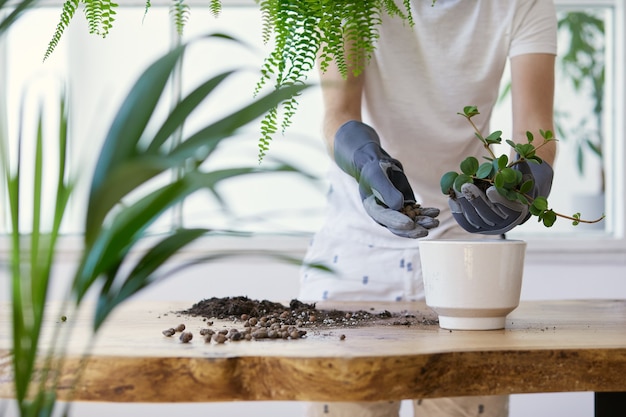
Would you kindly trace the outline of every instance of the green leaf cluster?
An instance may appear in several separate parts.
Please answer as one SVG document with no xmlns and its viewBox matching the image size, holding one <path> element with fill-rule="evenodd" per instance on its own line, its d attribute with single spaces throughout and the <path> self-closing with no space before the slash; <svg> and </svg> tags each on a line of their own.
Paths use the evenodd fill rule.
<svg viewBox="0 0 626 417">
<path fill-rule="evenodd" d="M 108 0 L 66 0 L 63 4 L 60 19 L 56 27 L 51 40 L 49 41 L 47 49 L 44 55 L 44 61 L 51 56 L 60 41 L 63 34 L 69 25 L 81 3 L 83 4 L 83 9 L 88 26 L 89 33 L 103 37 L 107 36 L 114 23 L 118 4 Z"/>
<path fill-rule="evenodd" d="M 343 77 L 347 76 L 349 69 L 356 75 L 360 74 L 371 57 L 379 36 L 379 25 L 384 14 L 397 17 L 412 27 L 413 21 L 409 0 L 403 0 L 399 7 L 394 0 L 255 0 L 261 11 L 263 42 L 273 41 L 273 48 L 262 64 L 260 77 L 255 93 L 259 93 L 266 84 L 272 84 L 275 89 L 287 86 L 303 85 L 318 60 L 322 71 L 326 70 L 331 62 L 335 61 Z M 52 54 L 79 6 L 82 2 L 91 33 L 106 36 L 113 23 L 117 4 L 109 0 L 65 0 L 59 22 L 45 54 L 44 61 Z M 269 149 L 272 138 L 289 127 L 298 107 L 298 94 L 278 104 L 263 115 L 259 143 L 259 161 L 263 159 Z M 170 12 L 178 33 L 182 35 L 191 10 L 185 0 L 173 0 Z M 222 0 L 207 0 L 212 14 L 216 17 L 221 10 Z M 150 0 L 146 0 L 146 13 L 151 6 Z"/>
<path fill-rule="evenodd" d="M 537 149 L 556 139 L 551 131 L 539 130 L 543 141 L 535 147 L 535 138 L 532 132 L 526 132 L 526 143 L 517 143 L 511 140 L 505 140 L 516 157 L 513 161 L 505 154 L 496 157 L 491 147 L 502 143 L 502 131 L 495 131 L 484 137 L 473 122 L 472 118 L 480 114 L 476 106 L 466 106 L 460 114 L 473 126 L 476 138 L 481 141 L 488 155 L 483 157 L 486 161 L 482 163 L 474 156 L 466 157 L 460 164 L 460 172 L 452 171 L 443 174 L 440 181 L 440 188 L 443 193 L 455 199 L 464 184 L 469 183 L 476 184 L 484 189 L 493 186 L 499 194 L 511 201 L 518 202 L 529 207 L 529 212 L 547 227 L 551 227 L 558 217 L 564 217 L 572 221 L 573 225 L 577 225 L 581 222 L 593 222 L 600 221 L 604 216 L 599 219 L 590 221 L 582 220 L 579 213 L 569 216 L 565 216 L 556 212 L 549 208 L 547 196 L 537 196 L 531 197 L 530 193 L 534 186 L 534 180 L 525 179 L 521 171 L 514 166 L 521 163 L 531 163 L 540 164 L 544 162 L 537 154 Z"/>
<path fill-rule="evenodd" d="M 402 18 L 412 24 L 409 0 L 403 2 L 405 10 L 401 10 L 393 0 L 373 0 L 355 1 L 351 0 L 331 1 L 294 0 L 287 2 L 279 0 L 259 0 L 262 16 L 264 41 L 274 40 L 274 46 L 261 69 L 261 78 L 257 86 L 257 92 L 268 82 L 274 82 L 274 88 L 304 83 L 317 61 L 324 72 L 334 60 L 344 78 L 350 69 L 356 75 L 360 74 L 371 57 L 379 36 L 378 29 L 381 22 L 381 16 L 385 13 Z M 262 124 L 259 146 L 259 159 L 262 160 L 268 150 L 272 138 L 278 130 L 285 131 L 297 109 L 297 96 L 266 115 Z"/>
<path fill-rule="evenodd" d="M 290 86 L 274 90 L 240 109 L 189 134 L 178 143 L 171 143 L 167 140 L 182 128 L 186 119 L 216 88 L 233 75 L 234 71 L 225 72 L 207 80 L 180 100 L 153 135 L 146 130 L 171 75 L 182 56 L 187 44 L 182 44 L 150 66 L 140 77 L 126 98 L 112 124 L 99 157 L 91 184 L 85 228 L 86 254 L 82 261 L 75 280 L 74 291 L 79 301 L 97 279 L 103 279 L 104 283 L 96 317 L 96 329 L 102 323 L 111 309 L 135 291 L 149 283 L 155 269 L 161 266 L 182 247 L 208 231 L 176 229 L 145 255 L 130 272 L 122 272 L 120 268 L 130 252 L 145 235 L 146 229 L 165 212 L 191 194 L 200 190 L 208 190 L 218 198 L 216 187 L 220 182 L 236 176 L 280 170 L 295 170 L 287 165 L 272 168 L 240 167 L 205 172 L 201 168 L 222 141 L 234 135 L 242 128 L 281 102 L 304 90 L 306 85 Z M 132 197 L 136 190 L 161 174 L 173 170 L 180 172 L 175 180 L 144 195 Z M 220 38 L 234 40 L 223 35 L 211 35 Z"/>
<path fill-rule="evenodd" d="M 44 306 L 47 296 L 52 266 L 61 224 L 75 181 L 68 177 L 67 163 L 68 145 L 68 113 L 65 91 L 58 100 L 58 127 L 56 137 L 49 137 L 44 134 L 44 109 L 41 103 L 36 113 L 36 127 L 34 137 L 26 137 L 24 133 L 24 110 L 20 112 L 20 127 L 17 140 L 18 146 L 16 159 L 10 158 L 5 139 L 0 137 L 0 160 L 10 208 L 11 253 L 9 262 L 11 273 L 11 291 L 14 344 L 13 356 L 15 392 L 19 410 L 21 416 L 38 416 L 51 411 L 55 396 L 41 388 L 33 399 L 28 400 L 29 390 L 37 356 L 41 328 L 44 318 Z M 55 197 L 53 207 L 43 206 L 44 176 L 48 182 L 52 178 L 56 185 L 53 190 Z M 32 173 L 32 207 L 26 206 L 28 199 L 24 194 L 26 171 Z M 50 144 L 56 144 L 56 175 L 52 174 L 53 170 L 49 168 Z M 32 231 L 28 234 L 20 233 L 25 224 L 24 211 L 32 212 L 32 221 L 28 226 Z M 34 148 L 32 158 L 21 150 L 30 144 Z M 43 220 L 52 214 L 49 225 Z M 48 372 L 46 368 L 41 378 L 45 380 Z"/>
<path fill-rule="evenodd" d="M 164 234 L 147 237 L 149 227 L 183 199 L 200 190 L 207 191 L 221 201 L 217 186 L 227 180 L 244 175 L 256 175 L 281 171 L 305 174 L 286 163 L 263 167 L 245 166 L 209 170 L 206 163 L 221 144 L 280 103 L 303 91 L 307 86 L 300 84 L 275 89 L 233 112 L 188 133 L 183 128 L 186 120 L 202 103 L 214 96 L 214 91 L 238 71 L 227 71 L 207 79 L 186 95 L 164 117 L 158 109 L 162 100 L 169 100 L 168 87 L 174 73 L 179 70 L 188 42 L 175 48 L 150 65 L 137 79 L 113 119 L 100 152 L 89 189 L 82 254 L 72 282 L 70 303 L 62 313 L 69 317 L 81 304 L 90 290 L 95 290 L 97 299 L 94 321 L 94 331 L 98 330 L 112 311 L 121 303 L 157 280 L 171 274 L 173 267 L 169 262 L 181 249 L 209 233 L 209 229 L 180 227 Z M 15 390 L 21 416 L 51 416 L 55 402 L 55 377 L 53 359 L 58 361 L 65 339 L 56 335 L 43 372 L 37 367 L 42 323 L 46 307 L 46 296 L 62 219 L 76 179 L 67 170 L 68 113 L 66 101 L 63 95 L 59 100 L 59 130 L 56 138 L 44 138 L 43 115 L 39 114 L 36 136 L 33 140 L 35 152 L 32 161 L 20 153 L 16 161 L 10 161 L 2 139 L 0 145 L 3 179 L 6 183 L 10 205 L 12 253 L 10 262 L 13 312 L 13 362 L 15 370 Z M 57 166 L 55 207 L 43 207 L 43 175 L 51 175 L 45 166 L 54 155 L 44 152 L 44 143 L 57 143 L 58 155 L 52 165 Z M 23 231 L 22 210 L 24 202 L 23 169 L 33 166 L 33 220 L 28 233 Z M 53 212 L 52 226 L 44 226 L 41 219 L 46 212 Z M 203 37 L 225 39 L 238 45 L 236 40 L 220 34 Z M 202 261 L 233 255 L 220 253 L 205 257 Z M 164 184 L 156 178 L 172 174 L 172 179 Z M 197 258 L 182 263 L 177 269 L 197 263 Z M 177 131 L 185 134 L 179 141 L 171 140 Z"/>
</svg>

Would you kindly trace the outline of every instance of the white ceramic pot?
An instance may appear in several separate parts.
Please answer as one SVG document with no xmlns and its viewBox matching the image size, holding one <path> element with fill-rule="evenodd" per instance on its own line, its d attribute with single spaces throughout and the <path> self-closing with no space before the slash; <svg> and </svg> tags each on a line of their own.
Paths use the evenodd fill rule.
<svg viewBox="0 0 626 417">
<path fill-rule="evenodd" d="M 501 329 L 505 327 L 506 316 L 519 305 L 526 247 L 526 242 L 519 240 L 489 239 L 479 240 L 421 240 L 419 244 L 425 292 L 426 304 L 438 314 L 441 328 L 457 330 L 486 330 Z"/>
</svg>

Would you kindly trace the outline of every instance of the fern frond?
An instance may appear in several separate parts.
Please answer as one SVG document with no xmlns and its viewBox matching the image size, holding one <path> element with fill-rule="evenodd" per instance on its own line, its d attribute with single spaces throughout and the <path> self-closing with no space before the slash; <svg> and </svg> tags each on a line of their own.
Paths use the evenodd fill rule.
<svg viewBox="0 0 626 417">
<path fill-rule="evenodd" d="M 258 158 L 260 164 L 269 149 L 269 145 L 274 135 L 277 131 L 277 117 L 278 111 L 277 107 L 275 107 L 269 111 L 261 122 L 261 137 L 258 144 L 259 149 Z"/>
<path fill-rule="evenodd" d="M 85 4 L 84 12 L 88 22 L 89 33 L 98 35 L 104 38 L 108 35 L 110 29 L 112 28 L 116 13 L 115 8 L 117 8 L 119 4 L 114 3 L 110 0 L 82 0 Z"/>
<path fill-rule="evenodd" d="M 262 8 L 264 15 L 273 17 L 265 22 L 274 31 L 274 48 L 265 60 L 261 70 L 261 77 L 255 90 L 256 95 L 268 81 L 273 80 L 275 89 L 292 85 L 304 84 L 310 71 L 314 68 L 321 41 L 318 28 L 320 11 L 317 7 L 319 2 L 312 2 L 305 0 L 294 0 L 290 1 L 263 1 Z M 272 112 L 267 114 L 262 123 L 262 137 L 259 144 L 260 151 L 259 156 L 260 161 L 268 148 L 272 133 L 278 132 L 279 126 L 283 133 L 290 124 L 297 108 L 298 100 L 297 96 L 282 103 Z"/>
<path fill-rule="evenodd" d="M 372 0 L 363 0 L 362 2 L 354 3 L 349 2 L 346 6 L 347 11 L 352 19 L 345 22 L 344 27 L 345 39 L 350 46 L 347 52 L 347 60 L 352 69 L 353 75 L 358 76 L 364 69 L 366 63 L 370 61 L 375 48 L 375 44 L 379 36 L 378 28 L 381 23 L 381 17 L 380 2 Z"/>
<path fill-rule="evenodd" d="M 278 0 L 263 0 L 261 1 L 257 0 L 260 9 L 262 22 L 262 39 L 264 44 L 266 44 L 270 41 L 275 25 L 275 17 L 277 13 L 278 7 Z"/>
<path fill-rule="evenodd" d="M 222 5 L 221 0 L 210 0 L 209 8 L 210 12 L 214 17 L 218 17 L 221 12 L 222 9 Z"/>
<path fill-rule="evenodd" d="M 394 0 L 382 0 L 382 9 L 390 16 L 394 17 L 399 17 L 400 19 L 409 23 L 409 26 L 414 26 L 414 22 L 412 13 L 411 8 L 411 0 L 403 0 L 403 6 L 405 10 L 401 10 Z M 433 4 L 437 1 L 433 0 L 432 4 Z"/>
<path fill-rule="evenodd" d="M 183 36 L 184 27 L 187 22 L 189 18 L 190 11 L 190 7 L 182 0 L 173 0 L 173 3 L 170 9 L 170 13 L 173 19 L 174 24 L 179 35 L 179 36 Z"/>
<path fill-rule="evenodd" d="M 345 3 L 340 3 L 336 5 L 323 3 L 320 12 L 319 30 L 321 38 L 320 41 L 322 48 L 319 54 L 319 65 L 322 72 L 326 71 L 330 63 L 334 61 L 343 77 L 347 76 L 347 66 L 345 58 L 343 23 L 345 15 L 344 6 Z"/>
<path fill-rule="evenodd" d="M 65 30 L 68 26 L 75 13 L 78 8 L 79 0 L 66 0 L 63 6 L 61 13 L 60 20 L 58 23 L 52 38 L 49 43 L 46 51 L 44 55 L 43 61 L 49 58 L 55 49 L 59 42 Z"/>
<path fill-rule="evenodd" d="M 413 16 L 411 9 L 411 0 L 403 0 L 404 8 L 405 6 L 406 13 L 404 16 L 408 22 L 409 26 L 413 27 L 415 24 Z M 431 6 L 435 6 L 436 0 L 433 0 Z"/>
<path fill-rule="evenodd" d="M 146 0 L 144 14 L 142 18 L 142 24 L 148 12 L 152 5 L 150 0 Z"/>
</svg>

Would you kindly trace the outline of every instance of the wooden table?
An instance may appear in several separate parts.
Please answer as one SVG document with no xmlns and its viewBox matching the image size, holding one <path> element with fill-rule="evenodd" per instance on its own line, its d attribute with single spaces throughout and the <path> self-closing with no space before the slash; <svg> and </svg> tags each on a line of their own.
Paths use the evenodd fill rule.
<svg viewBox="0 0 626 417">
<path fill-rule="evenodd" d="M 626 387 L 626 300 L 582 300 L 570 301 L 523 302 L 507 319 L 507 329 L 492 331 L 450 331 L 416 321 L 409 326 L 398 320 L 373 325 L 307 328 L 307 337 L 296 340 L 263 340 L 206 344 L 198 332 L 208 324 L 200 318 L 178 315 L 173 312 L 188 308 L 193 304 L 129 302 L 116 311 L 98 335 L 89 358 L 81 366 L 82 354 L 91 338 L 89 314 L 81 313 L 62 321 L 54 314 L 45 322 L 46 336 L 60 326 L 73 328 L 58 390 L 59 398 L 80 401 L 144 402 L 193 402 L 259 400 L 288 400 L 355 401 L 522 393 L 596 391 L 596 415 L 625 416 L 623 403 Z M 418 318 L 436 318 L 423 303 L 318 303 L 318 309 L 395 311 L 408 313 Z M 9 306 L 0 306 L 0 397 L 10 398 L 12 394 L 10 354 Z M 196 336 L 189 344 L 163 336 L 161 330 L 183 323 Z M 241 327 L 243 323 L 217 319 L 212 328 Z M 78 373 L 80 377 L 75 391 L 70 390 Z"/>
</svg>

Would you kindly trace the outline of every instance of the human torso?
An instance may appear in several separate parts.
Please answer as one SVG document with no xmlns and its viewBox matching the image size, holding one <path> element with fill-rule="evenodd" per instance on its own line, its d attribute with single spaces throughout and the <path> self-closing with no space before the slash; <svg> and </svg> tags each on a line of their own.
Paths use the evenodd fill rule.
<svg viewBox="0 0 626 417">
<path fill-rule="evenodd" d="M 441 226 L 430 233 L 430 237 L 457 237 L 467 234 L 456 225 L 449 212 L 446 195 L 440 191 L 439 180 L 445 172 L 458 169 L 460 161 L 470 155 L 480 157 L 484 154 L 481 142 L 475 138 L 473 128 L 458 114 L 467 105 L 476 105 L 481 114 L 473 119 L 479 129 L 488 134 L 491 112 L 497 99 L 503 71 L 512 48 L 523 49 L 516 37 L 525 36 L 522 29 L 539 0 L 484 1 L 478 0 L 438 0 L 433 7 L 431 0 L 413 0 L 411 4 L 415 24 L 412 28 L 397 17 L 384 16 L 376 49 L 365 73 L 363 120 L 378 132 L 383 148 L 402 163 L 419 203 L 425 206 L 441 208 Z M 334 220 L 356 210 L 362 214 L 342 219 L 342 225 L 367 234 L 367 239 L 375 238 L 380 243 L 396 246 L 417 245 L 402 238 L 398 238 L 374 223 L 363 213 L 355 181 L 336 167 L 331 167 L 330 178 L 333 190 L 330 200 L 331 217 L 328 226 L 335 227 Z M 538 38 L 525 42 L 540 51 L 550 49 L 549 40 Z"/>
</svg>

